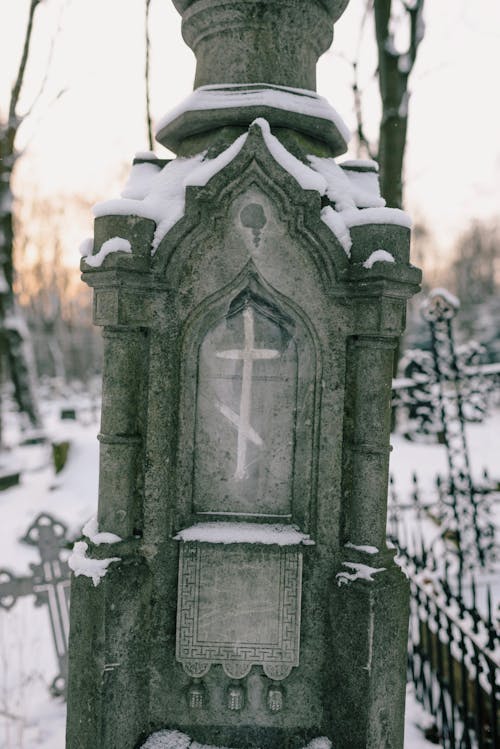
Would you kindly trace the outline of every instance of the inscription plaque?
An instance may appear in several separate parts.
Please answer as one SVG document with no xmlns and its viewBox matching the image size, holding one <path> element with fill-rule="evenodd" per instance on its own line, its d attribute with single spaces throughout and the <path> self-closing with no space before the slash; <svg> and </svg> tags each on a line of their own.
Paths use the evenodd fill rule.
<svg viewBox="0 0 500 749">
<path fill-rule="evenodd" d="M 248 674 L 253 665 L 261 665 L 268 676 L 276 680 L 284 679 L 299 662 L 299 653 L 302 555 L 297 547 L 226 545 L 184 542 L 180 550 L 176 656 L 188 674 L 195 677 L 204 676 L 213 664 L 221 664 L 229 678 L 242 678 Z"/>
</svg>

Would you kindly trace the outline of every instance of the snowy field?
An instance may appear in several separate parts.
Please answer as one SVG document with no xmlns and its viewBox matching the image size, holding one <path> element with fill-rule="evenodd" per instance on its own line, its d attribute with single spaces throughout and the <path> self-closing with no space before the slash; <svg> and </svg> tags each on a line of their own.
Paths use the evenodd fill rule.
<svg viewBox="0 0 500 749">
<path fill-rule="evenodd" d="M 44 414 L 47 432 L 52 440 L 70 439 L 71 443 L 68 461 L 62 472 L 56 475 L 52 467 L 50 445 L 13 447 L 3 459 L 3 468 L 23 468 L 21 485 L 0 492 L 0 568 L 7 568 L 19 575 L 29 575 L 29 564 L 39 562 L 36 549 L 17 542 L 38 513 L 46 510 L 68 525 L 70 536 L 76 536 L 83 525 L 96 511 L 97 493 L 98 445 L 96 438 L 98 427 L 96 402 L 92 403 L 83 394 L 67 396 L 47 401 Z M 57 671 L 46 607 L 34 608 L 32 595 L 19 599 L 10 612 L 0 611 L 0 749 L 64 749 L 65 702 L 50 696 L 48 688 Z M 432 477 L 438 472 L 445 473 L 446 458 L 443 446 L 412 444 L 396 436 L 392 440 L 394 447 L 391 459 L 391 470 L 395 476 L 398 490 L 402 496 L 411 488 L 411 471 L 418 470 L 423 490 L 432 485 Z M 495 412 L 483 425 L 469 425 L 468 432 L 474 473 L 479 477 L 485 466 L 494 478 L 500 475 L 499 456 L 500 412 Z M 429 722 L 409 691 L 405 741 L 405 749 L 431 749 L 434 745 L 424 739 L 423 730 Z M 6 439 L 16 446 L 19 440 L 12 415 L 6 426 Z M 59 416 L 60 409 L 76 406 L 78 421 L 60 421 Z"/>
</svg>

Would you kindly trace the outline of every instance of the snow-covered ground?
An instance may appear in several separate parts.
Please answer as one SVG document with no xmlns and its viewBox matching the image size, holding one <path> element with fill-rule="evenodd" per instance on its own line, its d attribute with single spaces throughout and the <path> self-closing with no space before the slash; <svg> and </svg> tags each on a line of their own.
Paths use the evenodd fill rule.
<svg viewBox="0 0 500 749">
<path fill-rule="evenodd" d="M 71 445 L 67 466 L 57 476 L 52 468 L 50 445 L 15 447 L 3 458 L 3 466 L 23 467 L 21 485 L 0 492 L 0 568 L 7 568 L 20 575 L 29 575 L 29 564 L 39 562 L 36 549 L 18 542 L 38 513 L 47 511 L 68 525 L 70 536 L 76 536 L 84 523 L 95 513 L 97 496 L 98 446 L 96 435 L 98 430 L 97 409 L 81 393 L 45 402 L 45 421 L 48 434 L 53 440 L 70 439 Z M 18 600 L 10 612 L 0 611 L 0 749 L 64 749 L 65 702 L 50 696 L 48 688 L 57 671 L 46 607 L 35 608 L 31 595 Z M 436 472 L 445 473 L 446 459 L 443 446 L 412 444 L 394 435 L 391 469 L 395 476 L 399 492 L 403 495 L 411 488 L 411 472 L 417 469 L 423 488 L 431 485 Z M 474 473 L 479 477 L 483 468 L 487 467 L 492 477 L 500 475 L 499 456 L 500 415 L 497 411 L 483 425 L 469 425 L 468 431 Z M 425 716 L 409 689 L 406 724 L 405 749 L 431 749 L 436 746 L 425 740 L 422 730 L 427 727 L 429 718 Z M 69 406 L 77 407 L 78 418 L 76 422 L 59 420 L 60 408 Z M 12 415 L 7 415 L 7 439 L 14 445 L 18 440 Z"/>
<path fill-rule="evenodd" d="M 412 488 L 411 478 L 412 472 L 417 471 L 420 486 L 425 492 L 434 490 L 433 479 L 438 474 L 447 475 L 447 461 L 445 445 L 419 443 L 408 441 L 398 434 L 394 434 L 390 436 L 393 449 L 391 456 L 390 469 L 395 479 L 396 489 L 403 497 L 409 494 Z M 467 423 L 466 432 L 471 468 L 474 481 L 480 481 L 484 468 L 488 470 L 491 478 L 495 478 L 500 481 L 500 410 L 493 410 L 482 423 Z"/>
<path fill-rule="evenodd" d="M 30 575 L 30 563 L 40 563 L 36 548 L 18 542 L 39 512 L 49 512 L 68 526 L 68 535 L 74 538 L 96 507 L 97 487 L 98 444 L 96 438 L 98 428 L 96 408 L 82 395 L 74 394 L 44 402 L 44 418 L 49 444 L 14 447 L 3 455 L 0 466 L 3 470 L 22 470 L 21 484 L 0 493 L 0 568 L 6 568 L 18 575 Z M 63 749 L 64 742 L 65 703 L 51 697 L 48 689 L 58 670 L 51 636 L 47 607 L 35 607 L 33 595 L 20 598 L 10 611 L 0 610 L 0 749 Z M 50 442 L 67 440 L 71 442 L 67 465 L 57 476 L 53 468 Z M 5 419 L 5 440 L 13 446 L 20 440 L 13 414 L 7 413 Z M 79 421 L 60 421 L 59 416 L 61 408 L 77 407 Z"/>
<path fill-rule="evenodd" d="M 446 449 L 444 445 L 411 442 L 394 433 L 391 437 L 392 449 L 390 467 L 398 502 L 406 505 L 406 509 L 399 513 L 400 526 L 399 535 L 410 548 L 422 535 L 426 548 L 432 547 L 438 558 L 438 563 L 443 562 L 443 547 L 440 541 L 441 529 L 428 517 L 421 513 L 417 523 L 415 508 L 411 508 L 412 474 L 417 473 L 420 498 L 425 502 L 437 501 L 435 478 L 438 474 L 445 479 L 448 473 Z M 472 478 L 475 485 L 483 483 L 483 471 L 487 471 L 490 482 L 500 485 L 500 409 L 492 409 L 483 423 L 467 423 L 466 434 Z M 476 568 L 473 575 L 477 594 L 476 605 L 483 615 L 487 616 L 487 590 L 491 591 L 493 611 L 497 610 L 500 603 L 500 561 L 490 557 L 488 567 L 482 570 Z M 496 528 L 496 546 L 500 546 L 500 492 L 496 492 L 490 503 L 490 520 Z M 462 578 L 462 592 L 467 603 L 472 604 L 471 576 L 467 571 Z M 450 579 L 451 587 L 456 589 L 452 573 Z"/>
</svg>

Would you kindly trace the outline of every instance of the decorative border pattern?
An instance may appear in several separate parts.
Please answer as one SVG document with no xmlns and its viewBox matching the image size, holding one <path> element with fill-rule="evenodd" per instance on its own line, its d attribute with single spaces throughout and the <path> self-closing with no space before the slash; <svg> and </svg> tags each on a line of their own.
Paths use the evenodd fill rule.
<svg viewBox="0 0 500 749">
<path fill-rule="evenodd" d="M 200 677 L 207 673 L 212 664 L 221 664 L 228 677 L 238 679 L 246 676 L 254 664 L 263 666 L 265 673 L 274 679 L 286 679 L 292 668 L 299 665 L 301 598 L 302 553 L 297 547 L 269 547 L 269 553 L 278 555 L 279 566 L 279 593 L 275 613 L 278 623 L 278 643 L 235 643 L 198 641 L 197 636 L 200 607 L 200 589 L 201 571 L 204 564 L 204 549 L 215 547 L 204 543 L 186 542 L 181 544 L 180 550 L 177 625 L 176 657 L 189 675 Z M 231 554 L 231 547 L 225 546 L 223 554 Z"/>
</svg>

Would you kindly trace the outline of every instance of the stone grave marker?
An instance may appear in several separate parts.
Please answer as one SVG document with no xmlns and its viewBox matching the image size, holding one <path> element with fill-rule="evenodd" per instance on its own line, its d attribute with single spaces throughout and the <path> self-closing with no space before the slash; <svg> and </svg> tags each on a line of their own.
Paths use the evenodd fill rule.
<svg viewBox="0 0 500 749">
<path fill-rule="evenodd" d="M 67 749 L 134 749 L 140 745 L 186 747 L 192 743 L 238 749 L 402 749 L 409 586 L 386 544 L 386 524 L 392 367 L 395 347 L 403 329 L 406 299 L 417 291 L 421 273 L 409 263 L 409 219 L 403 212 L 384 208 L 374 162 L 336 162 L 347 146 L 348 133 L 339 116 L 315 91 L 315 64 L 332 40 L 332 28 L 348 0 L 174 0 L 183 18 L 183 36 L 197 56 L 196 89 L 187 101 L 159 123 L 157 139 L 178 154 L 170 163 L 142 153 L 134 163 L 125 198 L 97 205 L 94 237 L 82 262 L 83 279 L 94 288 L 94 321 L 105 329 L 98 524 L 99 539 L 90 537 L 72 591 Z M 95 578 L 96 564 L 107 571 Z"/>
<path fill-rule="evenodd" d="M 57 696 L 66 694 L 68 643 L 69 631 L 69 601 L 70 585 L 69 568 L 67 562 L 60 557 L 61 550 L 68 545 L 67 530 L 64 524 L 47 513 L 40 513 L 27 530 L 21 541 L 36 547 L 40 555 L 40 564 L 30 564 L 32 575 L 21 577 L 17 576 L 7 569 L 0 569 L 0 608 L 8 611 L 13 607 L 19 598 L 29 595 L 35 595 L 35 606 L 48 606 L 53 643 L 60 672 L 53 678 L 50 691 Z"/>
<path fill-rule="evenodd" d="M 0 467 L 0 491 L 2 491 L 17 485 L 20 483 L 20 477 L 21 475 L 19 471 L 3 471 Z"/>
</svg>

